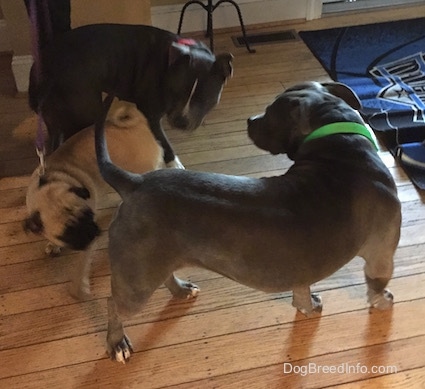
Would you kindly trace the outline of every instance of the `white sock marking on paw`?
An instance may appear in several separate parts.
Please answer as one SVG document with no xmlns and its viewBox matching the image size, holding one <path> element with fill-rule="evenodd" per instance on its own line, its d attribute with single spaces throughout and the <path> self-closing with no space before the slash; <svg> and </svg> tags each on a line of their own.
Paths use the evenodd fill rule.
<svg viewBox="0 0 425 389">
<path fill-rule="evenodd" d="M 200 289 L 196 287 L 194 287 L 191 289 L 191 293 L 187 296 L 188 299 L 197 297 L 200 291 Z"/>
<path fill-rule="evenodd" d="M 390 291 L 386 290 L 381 294 L 377 294 L 368 299 L 371 306 L 379 310 L 385 310 L 391 308 L 393 304 L 393 296 Z"/>
<path fill-rule="evenodd" d="M 167 164 L 167 168 L 185 169 L 184 165 L 181 163 L 180 159 L 176 156 L 175 155 L 175 159 Z"/>
<path fill-rule="evenodd" d="M 129 359 L 130 355 L 130 350 L 126 348 L 124 349 L 123 349 L 119 346 L 118 345 L 115 349 L 115 357 L 116 361 L 121 363 L 126 364 L 126 361 Z"/>
</svg>

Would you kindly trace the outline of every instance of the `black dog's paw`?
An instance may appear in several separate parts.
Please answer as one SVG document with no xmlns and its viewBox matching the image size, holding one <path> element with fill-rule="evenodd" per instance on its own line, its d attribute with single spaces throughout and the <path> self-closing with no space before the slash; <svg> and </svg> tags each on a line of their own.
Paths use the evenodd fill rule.
<svg viewBox="0 0 425 389">
<path fill-rule="evenodd" d="M 177 277 L 173 274 L 165 283 L 166 286 L 170 291 L 174 297 L 182 299 L 189 299 L 197 297 L 201 289 L 195 284 L 191 282 L 182 280 Z"/>
<path fill-rule="evenodd" d="M 196 285 L 192 283 L 188 282 L 186 282 L 184 286 L 184 290 L 186 291 L 186 299 L 196 298 L 198 295 L 200 291 L 200 288 Z"/>
<path fill-rule="evenodd" d="M 394 297 L 390 290 L 386 289 L 385 289 L 381 292 L 383 293 L 376 294 L 378 293 L 370 293 L 368 297 L 369 302 L 370 306 L 379 310 L 385 310 L 390 309 L 393 305 Z"/>
<path fill-rule="evenodd" d="M 108 353 L 111 359 L 124 364 L 129 361 L 131 353 L 133 352 L 133 348 L 130 340 L 125 334 L 123 338 L 118 344 L 112 347 L 108 344 Z"/>
<path fill-rule="evenodd" d="M 189 299 L 197 297 L 200 291 L 200 288 L 196 285 L 190 282 L 183 281 L 179 284 L 179 288 L 174 289 L 172 293 L 174 297 L 182 299 Z"/>
<path fill-rule="evenodd" d="M 297 308 L 297 310 L 307 317 L 311 316 L 314 313 L 322 313 L 322 300 L 321 296 L 317 293 L 310 293 L 309 289 L 304 290 L 300 290 L 307 293 L 301 293 L 298 289 L 298 292 L 294 293 L 292 305 Z"/>
<path fill-rule="evenodd" d="M 311 293 L 312 304 L 313 306 L 313 311 L 318 313 L 322 312 L 323 305 L 322 304 L 322 300 L 321 296 L 317 293 Z"/>
</svg>

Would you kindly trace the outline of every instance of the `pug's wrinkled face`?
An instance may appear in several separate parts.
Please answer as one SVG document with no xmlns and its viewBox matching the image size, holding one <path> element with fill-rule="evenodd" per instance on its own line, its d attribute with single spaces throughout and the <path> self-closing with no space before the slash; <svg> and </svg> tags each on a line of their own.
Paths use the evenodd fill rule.
<svg viewBox="0 0 425 389">
<path fill-rule="evenodd" d="M 36 234 L 42 235 L 53 244 L 59 247 L 67 247 L 76 250 L 85 250 L 96 237 L 100 234 L 100 230 L 94 219 L 94 213 L 89 203 L 90 195 L 89 191 L 84 187 L 73 185 L 67 182 L 59 180 L 54 180 L 50 181 L 45 178 L 41 178 L 32 180 L 27 193 L 27 208 L 30 216 L 24 221 L 24 230 L 28 232 L 30 231 Z"/>
</svg>

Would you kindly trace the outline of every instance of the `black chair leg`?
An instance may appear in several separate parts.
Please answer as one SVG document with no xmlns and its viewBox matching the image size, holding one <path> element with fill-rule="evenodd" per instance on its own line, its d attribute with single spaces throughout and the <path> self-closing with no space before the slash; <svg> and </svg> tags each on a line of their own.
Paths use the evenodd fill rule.
<svg viewBox="0 0 425 389">
<path fill-rule="evenodd" d="M 221 4 L 226 2 L 231 4 L 234 6 L 236 10 L 238 15 L 241 28 L 244 42 L 247 49 L 249 53 L 255 53 L 256 51 L 257 50 L 251 48 L 249 45 L 243 20 L 242 15 L 240 8 L 237 3 L 233 0 L 220 0 L 215 4 L 214 9 L 216 8 Z"/>
<path fill-rule="evenodd" d="M 207 27 L 206 36 L 209 37 L 210 43 L 210 48 L 213 53 L 214 51 L 214 39 L 213 34 L 214 36 L 213 29 L 213 20 L 212 15 L 215 8 L 212 4 L 212 0 L 208 0 L 207 11 Z"/>
<path fill-rule="evenodd" d="M 214 51 L 213 26 L 212 14 L 217 7 L 221 4 L 226 2 L 232 4 L 235 8 L 237 12 L 239 19 L 243 36 L 244 43 L 249 53 L 254 53 L 257 51 L 249 46 L 242 15 L 240 8 L 237 3 L 233 0 L 219 0 L 214 6 L 212 3 L 213 0 L 208 0 L 207 5 L 198 0 L 190 0 L 182 7 L 179 23 L 177 34 L 181 33 L 182 24 L 183 22 L 184 14 L 188 6 L 192 4 L 197 4 L 201 6 L 207 13 L 207 26 L 206 37 L 209 37 L 210 41 L 210 48 L 213 53 Z"/>
<path fill-rule="evenodd" d="M 184 14 L 188 6 L 189 6 L 192 4 L 197 4 L 201 6 L 202 8 L 208 12 L 208 8 L 202 2 L 198 0 L 190 0 L 184 5 L 181 11 L 180 19 L 179 20 L 179 24 L 177 32 L 178 35 L 179 33 L 180 35 L 183 22 Z"/>
</svg>

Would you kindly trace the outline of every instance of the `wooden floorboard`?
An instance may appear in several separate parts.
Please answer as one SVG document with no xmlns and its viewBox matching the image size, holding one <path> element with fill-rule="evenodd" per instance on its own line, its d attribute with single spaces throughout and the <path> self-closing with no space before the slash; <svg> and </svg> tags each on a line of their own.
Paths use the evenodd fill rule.
<svg viewBox="0 0 425 389">
<path fill-rule="evenodd" d="M 44 252 L 46 242 L 41 238 L 23 233 L 22 222 L 26 216 L 25 196 L 30 174 L 38 163 L 33 147 L 37 117 L 29 110 L 26 95 L 16 95 L 10 68 L 11 55 L 3 52 L 0 56 L 0 377 L 0 388 L 143 388 L 204 389 L 221 388 L 237 389 L 288 388 L 425 388 L 425 192 L 418 192 L 390 153 L 382 147 L 378 153 L 395 178 L 402 203 L 403 223 L 400 243 L 395 256 L 394 277 L 390 284 L 395 300 L 394 309 L 386 312 L 370 311 L 367 307 L 362 259 L 357 258 L 330 277 L 314 285 L 312 289 L 321 293 L 324 303 L 323 314 L 306 319 L 292 308 L 290 293 L 267 294 L 250 289 L 206 270 L 191 268 L 179 270 L 179 275 L 199 284 L 202 294 L 194 301 L 180 301 L 171 298 L 167 289 L 162 287 L 156 291 L 142 312 L 125 324 L 136 351 L 126 367 L 110 361 L 105 353 L 106 319 L 106 299 L 109 294 L 110 273 L 107 256 L 107 237 L 104 233 L 94 254 L 91 298 L 84 302 L 75 301 L 67 292 L 69 276 L 77 261 L 76 253 L 66 250 L 57 258 L 48 258 Z M 287 87 L 302 80 L 330 80 L 326 73 L 302 41 L 256 46 L 257 54 L 248 54 L 244 48 L 235 48 L 231 40 L 234 30 L 217 32 L 215 36 L 216 52 L 231 51 L 234 55 L 234 76 L 225 88 L 220 104 L 209 114 L 201 127 L 191 134 L 171 130 L 167 133 L 186 168 L 256 177 L 283 174 L 292 164 L 286 156 L 271 156 L 253 146 L 246 133 L 246 119 L 259 112 Z M 424 5 L 326 17 L 320 20 L 250 27 L 250 31 L 305 30 L 410 18 L 425 14 Z M 112 193 L 102 202 L 101 227 L 106 231 L 117 195 Z M 340 369 L 334 372 L 324 372 L 328 368 Z"/>
</svg>

